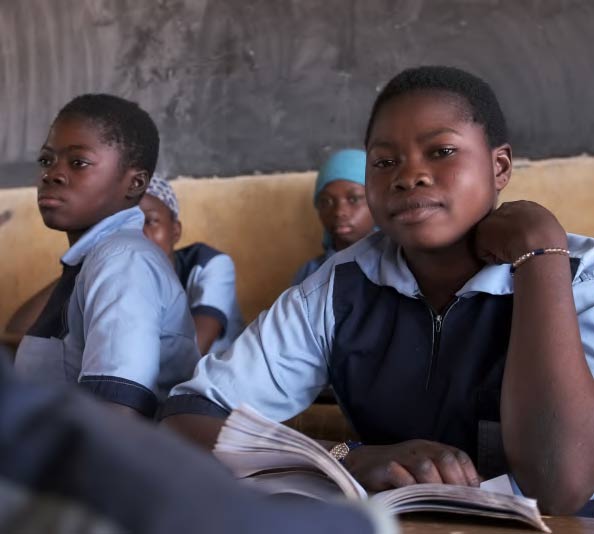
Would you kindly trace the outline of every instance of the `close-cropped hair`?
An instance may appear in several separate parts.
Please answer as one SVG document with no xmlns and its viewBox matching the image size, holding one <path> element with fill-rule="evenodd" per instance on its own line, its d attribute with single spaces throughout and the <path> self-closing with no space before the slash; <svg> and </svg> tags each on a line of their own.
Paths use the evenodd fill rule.
<svg viewBox="0 0 594 534">
<path fill-rule="evenodd" d="M 404 70 L 390 80 L 380 93 L 374 103 L 366 131 L 365 143 L 367 147 L 371 132 L 376 116 L 385 104 L 398 96 L 417 91 L 437 90 L 446 92 L 461 98 L 466 102 L 470 120 L 483 126 L 489 146 L 493 149 L 509 141 L 505 118 L 495 94 L 487 82 L 476 76 L 458 68 L 445 66 L 423 66 Z"/>
<path fill-rule="evenodd" d="M 147 171 L 149 177 L 153 174 L 157 163 L 159 148 L 159 134 L 156 126 L 149 114 L 136 103 L 114 95 L 106 94 L 84 94 L 73 99 L 62 108 L 56 117 L 56 121 L 64 118 L 73 116 L 88 120 L 99 129 L 102 141 L 109 145 L 117 145 L 121 153 L 120 162 L 122 169 L 134 168 Z"/>
</svg>

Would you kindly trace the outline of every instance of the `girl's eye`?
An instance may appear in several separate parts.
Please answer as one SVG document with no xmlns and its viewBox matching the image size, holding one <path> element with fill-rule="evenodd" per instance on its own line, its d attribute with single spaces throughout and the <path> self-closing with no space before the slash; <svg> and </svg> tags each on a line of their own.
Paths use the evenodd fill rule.
<svg viewBox="0 0 594 534">
<path fill-rule="evenodd" d="M 357 204 L 365 200 L 365 197 L 361 195 L 357 196 L 352 196 L 348 197 L 348 202 L 353 205 Z"/>
<path fill-rule="evenodd" d="M 42 167 L 48 167 L 51 165 L 52 161 L 51 159 L 45 156 L 39 156 L 37 160 L 39 165 Z"/>
<path fill-rule="evenodd" d="M 320 209 L 326 209 L 330 208 L 333 204 L 332 200 L 326 197 L 319 197 L 317 205 L 319 210 Z"/>
<path fill-rule="evenodd" d="M 90 164 L 89 163 L 83 160 L 78 159 L 74 159 L 73 161 L 72 159 L 71 165 L 74 167 L 80 168 L 84 168 L 88 166 Z"/>
<path fill-rule="evenodd" d="M 449 156 L 455 153 L 456 149 L 452 147 L 442 147 L 432 152 L 432 156 L 436 158 L 441 158 Z"/>
<path fill-rule="evenodd" d="M 380 160 L 376 160 L 373 164 L 374 167 L 379 168 L 388 168 L 393 166 L 396 164 L 395 160 L 389 159 L 378 159 Z"/>
</svg>

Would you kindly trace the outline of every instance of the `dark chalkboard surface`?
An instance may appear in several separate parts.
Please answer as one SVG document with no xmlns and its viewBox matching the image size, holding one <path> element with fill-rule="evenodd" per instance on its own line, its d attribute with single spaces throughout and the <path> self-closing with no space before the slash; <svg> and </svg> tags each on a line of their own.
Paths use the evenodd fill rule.
<svg viewBox="0 0 594 534">
<path fill-rule="evenodd" d="M 0 186 L 31 184 L 36 174 L 35 157 L 55 113 L 70 98 L 84 92 L 111 92 L 136 100 L 152 114 L 163 136 L 159 169 L 167 175 L 226 176 L 248 173 L 313 169 L 335 148 L 360 144 L 371 103 L 384 82 L 402 68 L 419 64 L 451 64 L 473 71 L 492 83 L 507 114 L 516 155 L 539 158 L 594 152 L 594 63 L 593 59 L 594 2 L 586 0 L 109 0 L 0 0 Z"/>
</svg>

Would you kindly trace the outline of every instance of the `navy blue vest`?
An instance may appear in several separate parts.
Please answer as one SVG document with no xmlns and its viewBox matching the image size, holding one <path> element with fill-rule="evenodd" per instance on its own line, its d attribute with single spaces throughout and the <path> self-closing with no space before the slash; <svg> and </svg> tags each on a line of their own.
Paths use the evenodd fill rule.
<svg viewBox="0 0 594 534">
<path fill-rule="evenodd" d="M 203 243 L 195 243 L 178 250 L 174 252 L 175 270 L 180 280 L 182 287 L 186 288 L 187 282 L 193 268 L 198 265 L 203 267 L 213 258 L 221 254 L 221 252 Z"/>
<path fill-rule="evenodd" d="M 47 338 L 55 337 L 60 339 L 64 339 L 68 333 L 68 309 L 71 296 L 75 286 L 76 278 L 82 268 L 83 262 L 77 265 L 71 266 L 67 264 L 63 264 L 63 271 L 44 308 L 36 320 L 27 331 L 27 335 L 38 337 Z"/>
<path fill-rule="evenodd" d="M 498 296 L 482 293 L 454 301 L 441 316 L 436 315 L 425 301 L 402 295 L 393 288 L 372 283 L 354 261 L 336 266 L 333 293 L 333 306 L 335 318 L 335 338 L 330 363 L 331 383 L 344 410 L 363 441 L 370 444 L 390 444 L 412 439 L 427 439 L 452 445 L 468 453 L 483 475 L 494 476 L 506 470 L 499 425 L 501 385 L 511 326 L 513 295 Z M 575 273 L 579 261 L 571 266 Z"/>
</svg>

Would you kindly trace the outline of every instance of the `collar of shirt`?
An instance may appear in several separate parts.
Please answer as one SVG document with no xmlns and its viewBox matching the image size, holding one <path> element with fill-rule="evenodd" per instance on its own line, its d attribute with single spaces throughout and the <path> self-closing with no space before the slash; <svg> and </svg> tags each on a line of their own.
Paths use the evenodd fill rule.
<svg viewBox="0 0 594 534">
<path fill-rule="evenodd" d="M 392 287 L 402 294 L 411 297 L 417 298 L 423 295 L 413 274 L 410 270 L 403 255 L 401 247 L 397 246 L 386 236 L 378 239 L 378 234 L 374 234 L 375 242 L 356 256 L 355 260 L 368 278 L 374 283 Z M 496 295 L 505 295 L 513 293 L 513 281 L 509 269 L 509 265 L 487 265 L 466 282 L 456 295 L 462 297 L 469 297 L 480 292 Z"/>
<path fill-rule="evenodd" d="M 85 232 L 77 242 L 61 257 L 61 263 L 72 266 L 79 264 L 93 247 L 101 241 L 118 231 L 125 229 L 142 230 L 144 223 L 144 214 L 138 206 L 120 211 L 102 220 Z"/>
</svg>

